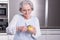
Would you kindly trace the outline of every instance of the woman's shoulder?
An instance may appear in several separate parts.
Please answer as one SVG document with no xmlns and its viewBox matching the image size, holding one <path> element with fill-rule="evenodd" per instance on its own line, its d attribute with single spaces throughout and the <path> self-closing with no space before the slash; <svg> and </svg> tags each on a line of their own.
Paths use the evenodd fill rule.
<svg viewBox="0 0 60 40">
<path fill-rule="evenodd" d="M 15 14 L 14 17 L 15 18 L 21 18 L 23 17 L 19 14 Z"/>
<path fill-rule="evenodd" d="M 38 20 L 38 17 L 36 16 L 32 16 L 32 17 L 34 20 Z"/>
</svg>

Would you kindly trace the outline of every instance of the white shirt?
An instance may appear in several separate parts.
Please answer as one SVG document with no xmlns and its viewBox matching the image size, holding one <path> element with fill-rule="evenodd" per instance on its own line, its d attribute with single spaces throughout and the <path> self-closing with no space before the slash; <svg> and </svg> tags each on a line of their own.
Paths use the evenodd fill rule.
<svg viewBox="0 0 60 40">
<path fill-rule="evenodd" d="M 39 21 L 38 18 L 34 16 L 31 17 L 30 19 L 26 20 L 24 19 L 24 17 L 19 14 L 15 15 L 10 23 L 9 23 L 8 27 L 6 28 L 6 31 L 8 34 L 14 34 L 15 36 L 14 40 L 18 40 L 18 36 L 16 36 L 18 34 L 18 32 L 16 32 L 16 27 L 18 27 L 18 26 L 28 26 L 28 25 L 31 25 L 34 26 L 36 28 L 36 35 L 32 35 L 34 38 L 38 39 L 41 36 L 40 25 L 39 25 Z M 19 34 L 21 34 L 21 32 L 19 32 Z M 25 39 L 28 40 L 28 39 Z M 26 34 L 25 34 L 26 35 Z M 16 38 L 16 39 L 15 39 Z M 20 39 L 19 39 L 20 40 Z M 30 40 L 31 40 L 31 39 Z"/>
</svg>

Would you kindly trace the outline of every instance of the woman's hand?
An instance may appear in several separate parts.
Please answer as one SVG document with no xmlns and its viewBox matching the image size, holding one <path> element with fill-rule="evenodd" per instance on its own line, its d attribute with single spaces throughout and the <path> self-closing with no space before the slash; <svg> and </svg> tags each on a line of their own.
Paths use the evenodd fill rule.
<svg viewBox="0 0 60 40">
<path fill-rule="evenodd" d="M 23 26 L 18 27 L 16 29 L 17 31 L 26 32 L 27 31 L 27 27 Z"/>
</svg>

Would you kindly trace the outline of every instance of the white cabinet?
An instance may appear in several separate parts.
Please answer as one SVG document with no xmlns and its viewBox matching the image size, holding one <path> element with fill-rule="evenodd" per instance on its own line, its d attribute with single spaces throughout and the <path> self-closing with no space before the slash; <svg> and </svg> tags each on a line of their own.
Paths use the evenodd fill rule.
<svg viewBox="0 0 60 40">
<path fill-rule="evenodd" d="M 3 33 L 1 32 L 5 33 L 6 28 L 8 25 L 8 13 L 9 9 L 8 11 L 9 6 L 8 8 L 9 3 L 8 5 L 8 0 L 0 0 L 0 33 Z M 7 26 L 6 27 L 6 25 L 7 25 Z"/>
<path fill-rule="evenodd" d="M 1 1 L 9 1 L 7 0 L 0 0 Z"/>
<path fill-rule="evenodd" d="M 8 3 L 8 0 L 0 0 L 0 3 Z"/>
<path fill-rule="evenodd" d="M 47 40 L 60 40 L 60 35 L 47 35 Z"/>
<path fill-rule="evenodd" d="M 60 30 L 51 30 L 50 29 L 48 31 L 44 29 L 44 30 L 41 30 L 42 31 L 42 34 L 38 40 L 60 40 Z M 14 36 L 13 35 L 8 35 L 6 33 L 0 33 L 0 40 L 13 40 L 13 38 Z M 49 31 L 49 32 L 48 32 Z"/>
</svg>

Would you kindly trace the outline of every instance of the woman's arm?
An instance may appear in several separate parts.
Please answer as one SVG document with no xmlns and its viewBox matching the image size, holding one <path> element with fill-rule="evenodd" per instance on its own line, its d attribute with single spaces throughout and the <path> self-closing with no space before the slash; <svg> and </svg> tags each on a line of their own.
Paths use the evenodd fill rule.
<svg viewBox="0 0 60 40">
<path fill-rule="evenodd" d="M 15 34 L 16 32 L 16 24 L 18 20 L 18 15 L 15 15 L 12 20 L 9 24 L 7 28 L 6 29 L 7 34 Z"/>
<path fill-rule="evenodd" d="M 39 22 L 38 18 L 35 18 L 34 24 L 36 24 L 34 26 L 36 30 L 36 34 L 31 36 L 34 36 L 32 37 L 39 38 L 41 36 L 41 32 Z"/>
<path fill-rule="evenodd" d="M 27 31 L 27 27 L 23 26 L 18 26 L 20 27 L 16 27 L 16 31 L 25 32 Z"/>
</svg>

